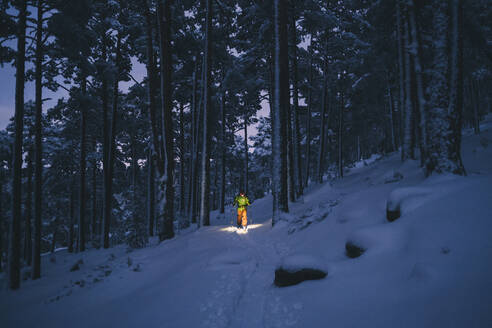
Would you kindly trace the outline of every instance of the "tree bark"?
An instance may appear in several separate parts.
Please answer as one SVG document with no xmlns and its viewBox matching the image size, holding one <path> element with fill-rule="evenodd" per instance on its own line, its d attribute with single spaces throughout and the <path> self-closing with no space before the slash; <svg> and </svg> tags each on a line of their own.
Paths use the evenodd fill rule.
<svg viewBox="0 0 492 328">
<path fill-rule="evenodd" d="M 410 40 L 408 22 L 407 16 L 405 13 L 403 21 L 403 30 L 404 52 L 405 85 L 405 93 L 404 120 L 403 133 L 402 156 L 402 161 L 412 157 L 412 127 L 413 113 L 411 91 L 411 68 L 409 48 L 410 46 Z"/>
<path fill-rule="evenodd" d="M 463 38 L 462 34 L 463 26 L 463 1 L 459 0 L 452 0 L 450 4 L 451 6 L 451 36 L 450 77 L 450 92 L 448 112 L 450 123 L 450 132 L 448 135 L 448 160 L 452 163 L 451 172 L 455 174 L 467 175 L 461 157 L 461 140 L 462 118 L 463 96 Z"/>
<path fill-rule="evenodd" d="M 21 189 L 22 177 L 22 158 L 23 136 L 24 100 L 25 66 L 26 27 L 27 13 L 27 2 L 24 0 L 19 2 L 19 8 L 17 39 L 16 80 L 15 103 L 15 131 L 12 166 L 12 218 L 10 226 L 10 231 L 8 277 L 8 285 L 10 289 L 15 290 L 20 287 L 20 228 L 22 217 L 21 207 L 22 199 Z"/>
<path fill-rule="evenodd" d="M 74 250 L 73 246 L 74 242 L 74 212 L 75 208 L 74 199 L 74 183 L 72 180 L 70 191 L 70 199 L 69 210 L 70 220 L 69 225 L 68 252 L 72 254 Z"/>
<path fill-rule="evenodd" d="M 32 266 L 32 279 L 38 279 L 41 275 L 41 262 L 40 257 L 41 251 L 42 207 L 42 173 L 43 169 L 42 162 L 42 154 L 43 150 L 42 145 L 42 75 L 43 45 L 42 37 L 43 35 L 43 0 L 38 0 L 37 13 L 36 48 L 35 71 L 36 69 L 35 84 L 36 101 L 35 136 L 35 158 L 34 213 L 34 236 L 32 252 L 33 259 Z"/>
<path fill-rule="evenodd" d="M 470 78 L 469 81 L 470 95 L 473 111 L 473 125 L 474 133 L 478 135 L 479 133 L 480 135 L 480 127 L 479 106 L 479 100 L 478 93 L 476 85 L 477 84 L 474 79 L 475 78 Z"/>
<path fill-rule="evenodd" d="M 185 167 L 184 162 L 185 164 L 185 147 L 184 124 L 184 108 L 183 104 L 180 104 L 180 201 L 179 199 L 180 205 L 180 212 L 181 218 L 184 214 L 185 210 L 185 177 L 184 173 Z"/>
<path fill-rule="evenodd" d="M 403 129 L 404 124 L 405 92 L 405 83 L 404 52 L 402 20 L 401 5 L 401 0 L 397 0 L 396 5 L 396 20 L 397 24 L 396 28 L 397 36 L 398 58 L 399 76 L 399 106 L 398 106 L 400 113 L 400 122 L 399 129 L 400 127 L 399 137 L 400 135 L 401 157 L 403 161 L 405 154 L 403 150 L 404 138 L 404 127 Z"/>
<path fill-rule="evenodd" d="M 154 232 L 155 210 L 155 191 L 154 172 L 154 168 L 152 156 L 152 150 L 149 146 L 149 152 L 147 160 L 147 165 L 148 173 L 147 171 L 148 181 L 148 204 L 147 208 L 148 224 L 148 232 L 149 236 L 154 236 Z"/>
<path fill-rule="evenodd" d="M 304 185 L 307 187 L 309 182 L 310 172 L 311 143 L 311 128 L 312 112 L 311 114 L 312 108 L 312 91 L 313 75 L 313 71 L 312 44 L 309 49 L 309 59 L 310 57 L 309 65 L 309 69 L 308 92 L 307 112 L 306 133 L 306 150 L 305 179 Z"/>
<path fill-rule="evenodd" d="M 282 213 L 288 213 L 287 170 L 287 135 L 286 122 L 289 104 L 288 57 L 287 49 L 288 45 L 287 38 L 287 2 L 280 0 L 274 0 L 274 43 L 275 47 L 274 56 L 274 90 L 272 118 L 272 153 L 273 163 L 272 167 L 273 187 L 273 208 L 272 225 L 275 225 L 281 218 Z"/>
<path fill-rule="evenodd" d="M 32 255 L 32 231 L 31 227 L 32 215 L 32 192 L 33 194 L 32 185 L 32 151 L 29 151 L 27 157 L 27 188 L 26 192 L 25 213 L 25 226 L 24 249 L 24 259 L 27 265 L 31 265 Z"/>
<path fill-rule="evenodd" d="M 361 159 L 361 150 L 360 141 L 360 137 L 358 134 L 357 139 L 357 156 L 356 161 L 360 161 Z"/>
<path fill-rule="evenodd" d="M 92 198 L 91 196 L 92 204 L 92 221 L 91 225 L 92 239 L 94 241 L 98 233 L 97 228 L 97 161 L 95 157 L 92 161 Z M 97 139 L 93 138 L 93 143 L 92 147 L 94 152 L 96 152 L 97 151 L 96 146 L 96 140 Z"/>
<path fill-rule="evenodd" d="M 220 213 L 224 215 L 225 207 L 225 159 L 226 155 L 225 134 L 225 128 L 226 124 L 225 119 L 225 91 L 223 91 L 221 99 L 220 108 L 221 121 L 220 134 L 220 147 L 221 173 L 220 184 L 221 182 L 220 201 Z"/>
<path fill-rule="evenodd" d="M 192 117 L 190 125 L 192 140 L 191 144 L 190 169 L 189 189 L 188 202 L 188 208 L 189 222 L 196 223 L 197 195 L 198 173 L 198 128 L 199 112 L 197 96 L 197 84 L 198 62 L 195 58 L 194 66 L 195 65 L 192 78 L 193 82 L 192 99 Z"/>
<path fill-rule="evenodd" d="M 142 0 L 143 3 L 146 21 L 146 51 L 147 61 L 146 66 L 148 83 L 147 84 L 149 108 L 149 117 L 152 134 L 152 144 L 153 153 L 152 157 L 158 162 L 158 167 L 163 165 L 164 152 L 163 149 L 163 143 L 159 141 L 161 135 L 159 131 L 156 112 L 157 112 L 156 98 L 157 92 L 157 71 L 153 46 L 153 28 L 152 15 L 149 7 L 148 0 Z"/>
<path fill-rule="evenodd" d="M 132 217 L 134 226 L 135 240 L 135 247 L 143 246 L 138 242 L 145 236 L 141 236 L 142 231 L 140 228 L 140 220 L 138 211 L 137 194 L 138 169 L 138 163 L 137 156 L 135 132 L 133 130 L 131 133 L 131 154 L 132 160 L 131 164 L 132 170 Z M 145 233 L 145 231 L 142 232 Z"/>
<path fill-rule="evenodd" d="M 121 40 L 119 35 L 118 37 L 115 62 L 117 67 L 113 82 L 113 100 L 110 124 L 108 134 L 107 172 L 105 172 L 106 184 L 104 202 L 105 200 L 104 217 L 103 248 L 109 248 L 110 246 L 109 233 L 110 229 L 112 206 L 112 191 L 114 163 L 115 149 L 116 125 L 118 103 L 119 69 Z"/>
<path fill-rule="evenodd" d="M 339 172 L 338 174 L 340 178 L 343 178 L 343 138 L 344 132 L 343 134 L 344 122 L 344 93 L 342 89 L 340 92 L 339 120 L 338 135 L 338 168 Z"/>
<path fill-rule="evenodd" d="M 56 247 L 56 242 L 58 234 L 58 218 L 56 218 L 54 222 L 54 229 L 52 237 L 51 246 L 50 250 L 52 254 L 53 252 L 54 254 Z"/>
<path fill-rule="evenodd" d="M 85 228 L 86 230 L 85 221 L 85 199 L 86 201 L 85 192 L 86 184 L 85 180 L 86 170 L 86 105 L 86 79 L 85 75 L 82 75 L 81 88 L 81 94 L 80 109 L 81 113 L 80 142 L 80 159 L 79 166 L 80 170 L 79 183 L 79 215 L 78 228 L 79 236 L 78 251 L 85 251 Z"/>
<path fill-rule="evenodd" d="M 300 138 L 299 111 L 298 82 L 297 55 L 296 19 L 294 15 L 292 15 L 291 29 L 292 43 L 292 76 L 293 94 L 292 133 L 293 152 L 294 160 L 295 180 L 296 192 L 296 196 L 299 196 L 303 194 L 302 165 L 302 162 L 300 148 Z"/>
<path fill-rule="evenodd" d="M 26 159 L 27 163 L 26 174 L 27 183 L 25 199 L 24 216 L 25 220 L 24 225 L 24 252 L 23 257 L 27 264 L 27 265 L 31 265 L 32 253 L 32 231 L 31 227 L 32 217 L 32 192 L 33 194 L 32 185 L 32 150 L 29 150 Z"/>
<path fill-rule="evenodd" d="M 162 144 L 159 140 L 161 135 L 158 128 L 156 110 L 156 101 L 157 87 L 156 83 L 157 79 L 157 70 L 155 60 L 155 55 L 153 45 L 153 28 L 152 15 L 149 7 L 148 0 L 142 0 L 146 22 L 146 51 L 147 61 L 146 66 L 148 83 L 147 81 L 149 119 L 152 133 L 152 140 L 149 151 L 148 160 L 148 204 L 147 208 L 149 236 L 154 236 L 155 224 L 155 164 L 156 161 L 159 167 L 163 165 L 163 156 Z"/>
<path fill-rule="evenodd" d="M 170 1 L 159 0 L 158 6 L 159 18 L 160 56 L 161 87 L 162 125 L 163 131 L 165 160 L 164 167 L 158 168 L 160 175 L 159 179 L 160 209 L 160 215 L 162 215 L 162 223 L 159 237 L 160 241 L 174 237 L 174 159 L 174 143 L 172 113 L 172 77 L 171 73 L 172 67 L 171 30 L 171 14 Z"/>
<path fill-rule="evenodd" d="M 109 113 L 108 94 L 108 86 L 106 69 L 102 73 L 102 81 L 101 85 L 102 89 L 102 94 L 103 122 L 103 205 L 102 230 L 103 248 L 109 248 L 109 232 L 112 207 L 112 202 L 109 174 L 109 167 L 110 139 L 109 134 L 111 122 L 108 117 Z M 107 62 L 106 45 L 104 44 L 102 50 L 102 57 Z M 106 43 L 104 39 L 103 43 Z"/>
<path fill-rule="evenodd" d="M 393 102 L 393 98 L 391 90 L 391 87 L 388 80 L 387 91 L 388 96 L 389 114 L 391 143 L 391 152 L 395 151 L 396 149 L 396 143 L 394 125 L 394 115 Z M 359 155 L 356 161 L 360 160 Z M 358 140 L 358 145 L 360 144 Z"/>
<path fill-rule="evenodd" d="M 295 160 L 293 140 L 292 115 L 292 109 L 290 105 L 290 86 L 289 89 L 289 96 L 286 116 L 286 120 L 287 128 L 286 126 L 287 148 L 287 183 L 288 197 L 289 201 L 294 202 L 296 199 L 295 194 Z"/>
<path fill-rule="evenodd" d="M 209 125 L 209 116 L 212 112 L 211 105 L 211 97 L 210 93 L 211 85 L 211 40 L 212 18 L 212 0 L 206 0 L 205 40 L 204 49 L 204 53 L 203 74 L 204 78 L 202 100 L 203 98 L 203 131 L 201 167 L 202 174 L 201 177 L 200 217 L 199 225 L 210 226 L 210 204 L 209 200 L 210 178 L 210 172 L 209 135 L 208 131 Z"/>
<path fill-rule="evenodd" d="M 410 32 L 412 40 L 412 46 L 411 53 L 413 58 L 417 91 L 417 101 L 420 125 L 419 126 L 421 150 L 421 158 L 424 163 L 427 151 L 427 124 L 426 101 L 424 93 L 423 76 L 423 70 L 421 62 L 421 53 L 419 32 L 417 24 L 417 17 L 415 0 L 412 0 L 409 4 L 409 9 L 408 7 L 409 14 Z"/>
<path fill-rule="evenodd" d="M 218 188 L 217 184 L 218 178 L 218 162 L 216 158 L 215 157 L 213 161 L 214 169 L 214 181 L 213 190 L 212 205 L 212 209 L 213 211 L 217 210 L 217 198 Z"/>
<path fill-rule="evenodd" d="M 248 122 L 246 114 L 244 116 L 244 128 L 243 126 L 244 132 L 244 142 L 245 156 L 244 161 L 245 159 L 244 166 L 244 184 L 243 189 L 247 196 L 249 191 L 248 188 L 248 184 L 249 180 L 248 173 L 248 161 L 249 157 L 248 151 L 249 153 L 248 140 L 248 136 L 247 132 Z"/>
<path fill-rule="evenodd" d="M 326 120 L 327 108 L 329 105 L 327 90 L 328 79 L 327 72 L 327 61 L 325 58 L 324 69 L 324 75 L 322 89 L 322 107 L 321 116 L 320 133 L 319 137 L 320 141 L 318 164 L 317 180 L 320 185 L 323 181 L 324 167 L 325 152 L 326 132 L 325 133 L 326 125 Z"/>
<path fill-rule="evenodd" d="M 458 150 L 460 138 L 457 134 L 461 132 L 457 101 L 459 91 L 460 49 L 460 2 L 455 0 L 449 3 L 436 0 L 432 1 L 433 13 L 432 22 L 434 27 L 432 36 L 434 41 L 433 48 L 432 78 L 430 84 L 432 88 L 430 98 L 429 147 L 429 152 L 426 164 L 426 173 L 452 173 L 461 175 L 465 173 Z M 449 40 L 447 31 L 451 31 Z M 447 47 L 450 40 L 451 47 Z"/>
</svg>

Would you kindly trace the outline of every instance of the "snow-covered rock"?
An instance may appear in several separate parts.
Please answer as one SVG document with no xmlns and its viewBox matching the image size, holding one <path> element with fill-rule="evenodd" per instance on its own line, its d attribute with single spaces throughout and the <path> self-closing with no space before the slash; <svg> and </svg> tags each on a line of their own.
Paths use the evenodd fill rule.
<svg viewBox="0 0 492 328">
<path fill-rule="evenodd" d="M 280 266 L 275 271 L 275 277 L 274 282 L 276 286 L 283 287 L 295 285 L 307 280 L 316 280 L 325 278 L 327 274 L 327 269 L 323 262 L 319 259 L 311 255 L 301 254 L 293 255 L 285 258 Z"/>
</svg>

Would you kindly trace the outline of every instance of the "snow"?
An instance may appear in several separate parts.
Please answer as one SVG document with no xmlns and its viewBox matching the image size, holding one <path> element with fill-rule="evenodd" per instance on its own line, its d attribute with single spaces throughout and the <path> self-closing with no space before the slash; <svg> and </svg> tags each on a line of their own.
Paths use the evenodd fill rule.
<svg viewBox="0 0 492 328">
<path fill-rule="evenodd" d="M 316 269 L 327 272 L 328 270 L 325 262 L 321 259 L 314 256 L 310 254 L 294 254 L 284 258 L 280 266 L 284 270 L 291 272 L 299 271 L 299 270 L 307 268 L 312 269 Z"/>
<path fill-rule="evenodd" d="M 211 212 L 212 226 L 179 231 L 177 237 L 159 244 L 155 240 L 145 249 L 129 251 L 123 246 L 105 250 L 90 250 L 75 255 L 63 250 L 42 258 L 42 279 L 35 281 L 23 281 L 21 289 L 14 292 L 2 288 L 0 292 L 0 321 L 2 327 L 325 327 L 492 327 L 492 213 L 492 116 L 481 127 L 481 137 L 464 132 L 463 158 L 468 177 L 444 175 L 425 178 L 416 161 L 401 162 L 397 153 L 351 169 L 344 179 L 321 185 L 311 185 L 302 199 L 290 205 L 291 213 L 271 229 L 272 196 L 255 200 L 248 213 L 250 226 L 246 232 L 231 226 L 235 219 L 234 209 L 227 206 L 225 216 Z M 329 272 L 326 278 L 279 289 L 273 285 L 275 269 L 281 264 L 292 269 L 315 266 Z M 387 200 L 401 205 L 402 216 L 390 224 L 385 217 Z M 367 249 L 362 256 L 351 260 L 345 256 L 345 244 L 349 240 Z M 388 175 L 400 172 L 403 178 L 388 183 Z M 79 260 L 83 261 L 79 270 L 70 272 L 70 268 Z M 0 279 L 5 287 L 5 274 Z"/>
</svg>

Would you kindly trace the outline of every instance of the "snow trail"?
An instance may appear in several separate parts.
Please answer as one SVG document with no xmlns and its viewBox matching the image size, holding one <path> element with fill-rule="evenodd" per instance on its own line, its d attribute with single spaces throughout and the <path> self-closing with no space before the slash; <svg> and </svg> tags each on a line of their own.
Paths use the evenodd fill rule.
<svg viewBox="0 0 492 328">
<path fill-rule="evenodd" d="M 209 298 L 202 303 L 202 312 L 206 313 L 205 327 L 272 327 L 283 326 L 284 322 L 279 322 L 279 318 L 274 318 L 270 314 L 276 312 L 271 310 L 279 307 L 280 298 L 275 296 L 275 288 L 273 284 L 275 268 L 281 257 L 288 252 L 286 245 L 269 240 L 270 220 L 268 223 L 252 225 L 246 233 L 241 230 L 227 229 L 227 251 L 216 257 L 211 262 L 215 269 L 220 269 L 227 273 L 221 274 L 219 281 L 209 294 Z M 218 267 L 218 263 L 224 264 Z"/>
</svg>

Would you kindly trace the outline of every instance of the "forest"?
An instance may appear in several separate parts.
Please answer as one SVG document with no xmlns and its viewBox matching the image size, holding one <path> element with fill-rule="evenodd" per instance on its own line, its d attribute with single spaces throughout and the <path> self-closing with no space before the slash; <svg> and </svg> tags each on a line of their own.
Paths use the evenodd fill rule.
<svg viewBox="0 0 492 328">
<path fill-rule="evenodd" d="M 253 201 L 272 194 L 271 225 L 287 219 L 290 206 L 302 201 L 306 190 L 314 186 L 339 181 L 361 160 L 398 152 L 401 162 L 416 161 L 425 177 L 447 174 L 463 176 L 468 173 L 461 157 L 462 130 L 469 127 L 479 136 L 481 123 L 492 108 L 492 7 L 489 0 L 348 0 L 344 1 L 230 0 L 0 0 L 0 64 L 15 67 L 15 114 L 0 135 L 0 271 L 4 271 L 9 289 L 18 290 L 24 280 L 43 278 L 42 256 L 62 249 L 78 254 L 95 249 L 99 251 L 123 244 L 132 249 L 147 248 L 152 237 L 161 242 L 180 238 L 180 232 L 189 229 L 200 230 L 210 225 L 213 210 L 227 225 L 233 216 L 227 209 L 241 189 Z M 46 90 L 63 93 L 54 106 L 47 107 Z M 25 99 L 25 84 L 35 84 L 35 99 Z M 136 66 L 143 70 L 141 79 L 136 78 Z M 120 86 L 129 83 L 127 90 Z"/>
</svg>

